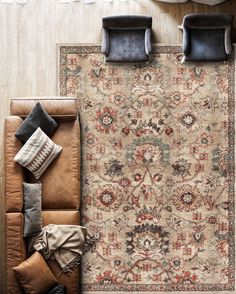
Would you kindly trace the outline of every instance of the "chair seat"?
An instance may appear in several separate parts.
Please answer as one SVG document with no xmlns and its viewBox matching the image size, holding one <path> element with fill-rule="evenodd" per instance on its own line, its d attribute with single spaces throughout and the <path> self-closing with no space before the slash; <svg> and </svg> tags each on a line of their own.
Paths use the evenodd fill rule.
<svg viewBox="0 0 236 294">
<path fill-rule="evenodd" d="M 191 29 L 189 35 L 190 33 L 189 39 L 190 37 L 190 48 L 189 52 L 190 53 L 185 56 L 185 60 L 206 61 L 220 61 L 225 60 L 227 59 L 227 55 L 225 51 L 224 44 L 224 29 Z"/>
<path fill-rule="evenodd" d="M 145 33 L 145 29 L 128 29 L 130 30 L 109 29 L 109 43 L 110 47 L 109 49 L 109 53 L 106 58 L 106 61 L 113 62 L 129 62 L 146 61 L 148 60 L 148 56 L 145 51 L 145 38 L 144 40 Z"/>
</svg>

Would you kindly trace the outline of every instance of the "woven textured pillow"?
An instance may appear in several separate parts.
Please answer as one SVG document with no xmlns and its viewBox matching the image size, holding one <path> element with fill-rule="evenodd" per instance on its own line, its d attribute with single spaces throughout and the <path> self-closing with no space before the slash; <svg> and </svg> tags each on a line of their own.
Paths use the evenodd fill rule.
<svg viewBox="0 0 236 294">
<path fill-rule="evenodd" d="M 25 143 L 38 127 L 39 127 L 50 137 L 55 131 L 58 126 L 57 122 L 44 110 L 39 102 L 38 102 L 16 131 L 15 136 L 19 139 Z"/>
<path fill-rule="evenodd" d="M 35 252 L 33 255 L 16 267 L 12 268 L 19 282 L 24 290 L 24 293 L 29 294 L 39 294 L 46 293 L 56 285 L 58 284 L 58 282 L 52 273 L 46 262 L 43 257 L 39 252 Z"/>
<path fill-rule="evenodd" d="M 33 173 L 36 179 L 40 178 L 47 168 L 52 162 L 60 153 L 63 148 L 59 145 L 55 144 L 41 129 L 42 128 L 38 128 L 33 134 L 27 141 L 19 151 L 14 158 L 14 161 L 18 162 L 21 165 L 26 168 Z"/>
<path fill-rule="evenodd" d="M 42 184 L 40 183 L 23 183 L 24 199 L 24 237 L 28 237 L 33 235 L 41 231 L 42 229 L 42 217 L 41 213 L 42 203 L 42 197 L 41 193 L 42 189 Z"/>
</svg>

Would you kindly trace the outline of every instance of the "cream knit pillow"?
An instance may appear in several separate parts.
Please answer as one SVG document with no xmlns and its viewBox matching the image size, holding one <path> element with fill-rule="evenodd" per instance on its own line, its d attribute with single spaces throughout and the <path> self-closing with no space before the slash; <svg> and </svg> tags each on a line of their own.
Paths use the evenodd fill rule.
<svg viewBox="0 0 236 294">
<path fill-rule="evenodd" d="M 19 151 L 14 158 L 14 161 L 18 162 L 21 165 L 26 168 L 33 173 L 36 179 L 40 178 L 47 168 L 52 162 L 60 153 L 63 148 L 59 145 L 55 144 L 41 129 L 42 128 L 37 128 L 35 132 L 31 136 Z"/>
</svg>

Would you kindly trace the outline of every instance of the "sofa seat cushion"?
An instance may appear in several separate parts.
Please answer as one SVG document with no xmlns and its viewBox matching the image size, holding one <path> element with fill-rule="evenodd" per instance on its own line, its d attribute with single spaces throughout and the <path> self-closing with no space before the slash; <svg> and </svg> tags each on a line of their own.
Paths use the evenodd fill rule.
<svg viewBox="0 0 236 294">
<path fill-rule="evenodd" d="M 79 225 L 80 223 L 80 215 L 79 211 L 74 210 L 50 210 L 44 211 L 43 209 L 42 214 L 42 218 L 43 226 L 46 226 L 50 224 L 54 224 L 63 225 L 63 224 L 70 225 Z M 69 278 L 68 274 L 64 273 L 62 273 L 61 269 L 55 261 L 50 260 L 46 261 L 48 262 L 50 268 L 54 275 L 57 279 L 59 283 L 66 286 L 66 293 L 78 293 L 79 269 L 74 269 L 71 273 Z"/>
<path fill-rule="evenodd" d="M 76 268 L 72 271 L 71 272 L 69 277 L 67 273 L 63 273 L 57 262 L 52 260 L 48 260 L 47 262 L 53 274 L 57 279 L 59 283 L 66 286 L 66 293 L 70 294 L 79 293 L 78 288 L 79 281 L 80 279 L 79 268 Z"/>
<path fill-rule="evenodd" d="M 57 160 L 53 162 L 41 178 L 42 186 L 43 203 L 42 201 L 43 210 L 58 209 L 78 209 L 79 207 L 80 183 L 80 141 L 78 120 L 70 122 L 64 122 L 60 124 L 52 139 L 58 145 L 62 146 L 63 150 Z"/>
<path fill-rule="evenodd" d="M 79 211 L 75 210 L 43 210 L 42 213 L 42 219 L 43 227 L 48 225 L 51 224 L 64 225 L 62 224 L 75 225 L 79 225 L 80 223 L 80 215 Z"/>
<path fill-rule="evenodd" d="M 34 254 L 17 266 L 13 268 L 17 278 L 20 283 L 26 294 L 45 294 L 56 285 L 58 284 L 58 282 L 52 273 L 43 256 L 39 252 L 35 252 Z"/>
</svg>

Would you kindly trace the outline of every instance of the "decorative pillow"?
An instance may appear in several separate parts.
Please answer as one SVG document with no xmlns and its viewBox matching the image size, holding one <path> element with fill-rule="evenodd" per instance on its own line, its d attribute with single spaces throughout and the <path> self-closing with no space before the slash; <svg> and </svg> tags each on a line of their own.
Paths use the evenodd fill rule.
<svg viewBox="0 0 236 294">
<path fill-rule="evenodd" d="M 36 179 L 39 179 L 47 168 L 51 163 L 60 153 L 63 148 L 59 145 L 55 144 L 41 129 L 42 128 L 37 128 L 37 129 L 24 145 L 19 151 L 14 158 L 14 161 L 18 162 L 21 165 L 25 167 L 33 173 Z"/>
<path fill-rule="evenodd" d="M 25 143 L 38 127 L 39 127 L 50 137 L 55 131 L 58 126 L 57 122 L 44 110 L 39 102 L 38 102 L 17 130 L 15 134 L 15 136 L 19 139 Z"/>
<path fill-rule="evenodd" d="M 66 293 L 66 287 L 63 285 L 60 285 L 56 286 L 47 293 L 48 294 L 62 294 Z"/>
<path fill-rule="evenodd" d="M 42 187 L 41 183 L 23 183 L 24 197 L 24 237 L 28 237 L 33 235 L 36 233 L 40 232 L 42 229 L 42 219 L 41 212 L 42 202 L 42 198 L 41 193 Z"/>
<path fill-rule="evenodd" d="M 46 262 L 43 257 L 39 252 L 35 252 L 33 255 L 16 267 L 13 268 L 17 279 L 21 285 L 24 290 L 25 294 L 39 294 L 46 293 L 56 285 L 58 284 L 58 282 L 52 273 Z"/>
</svg>

